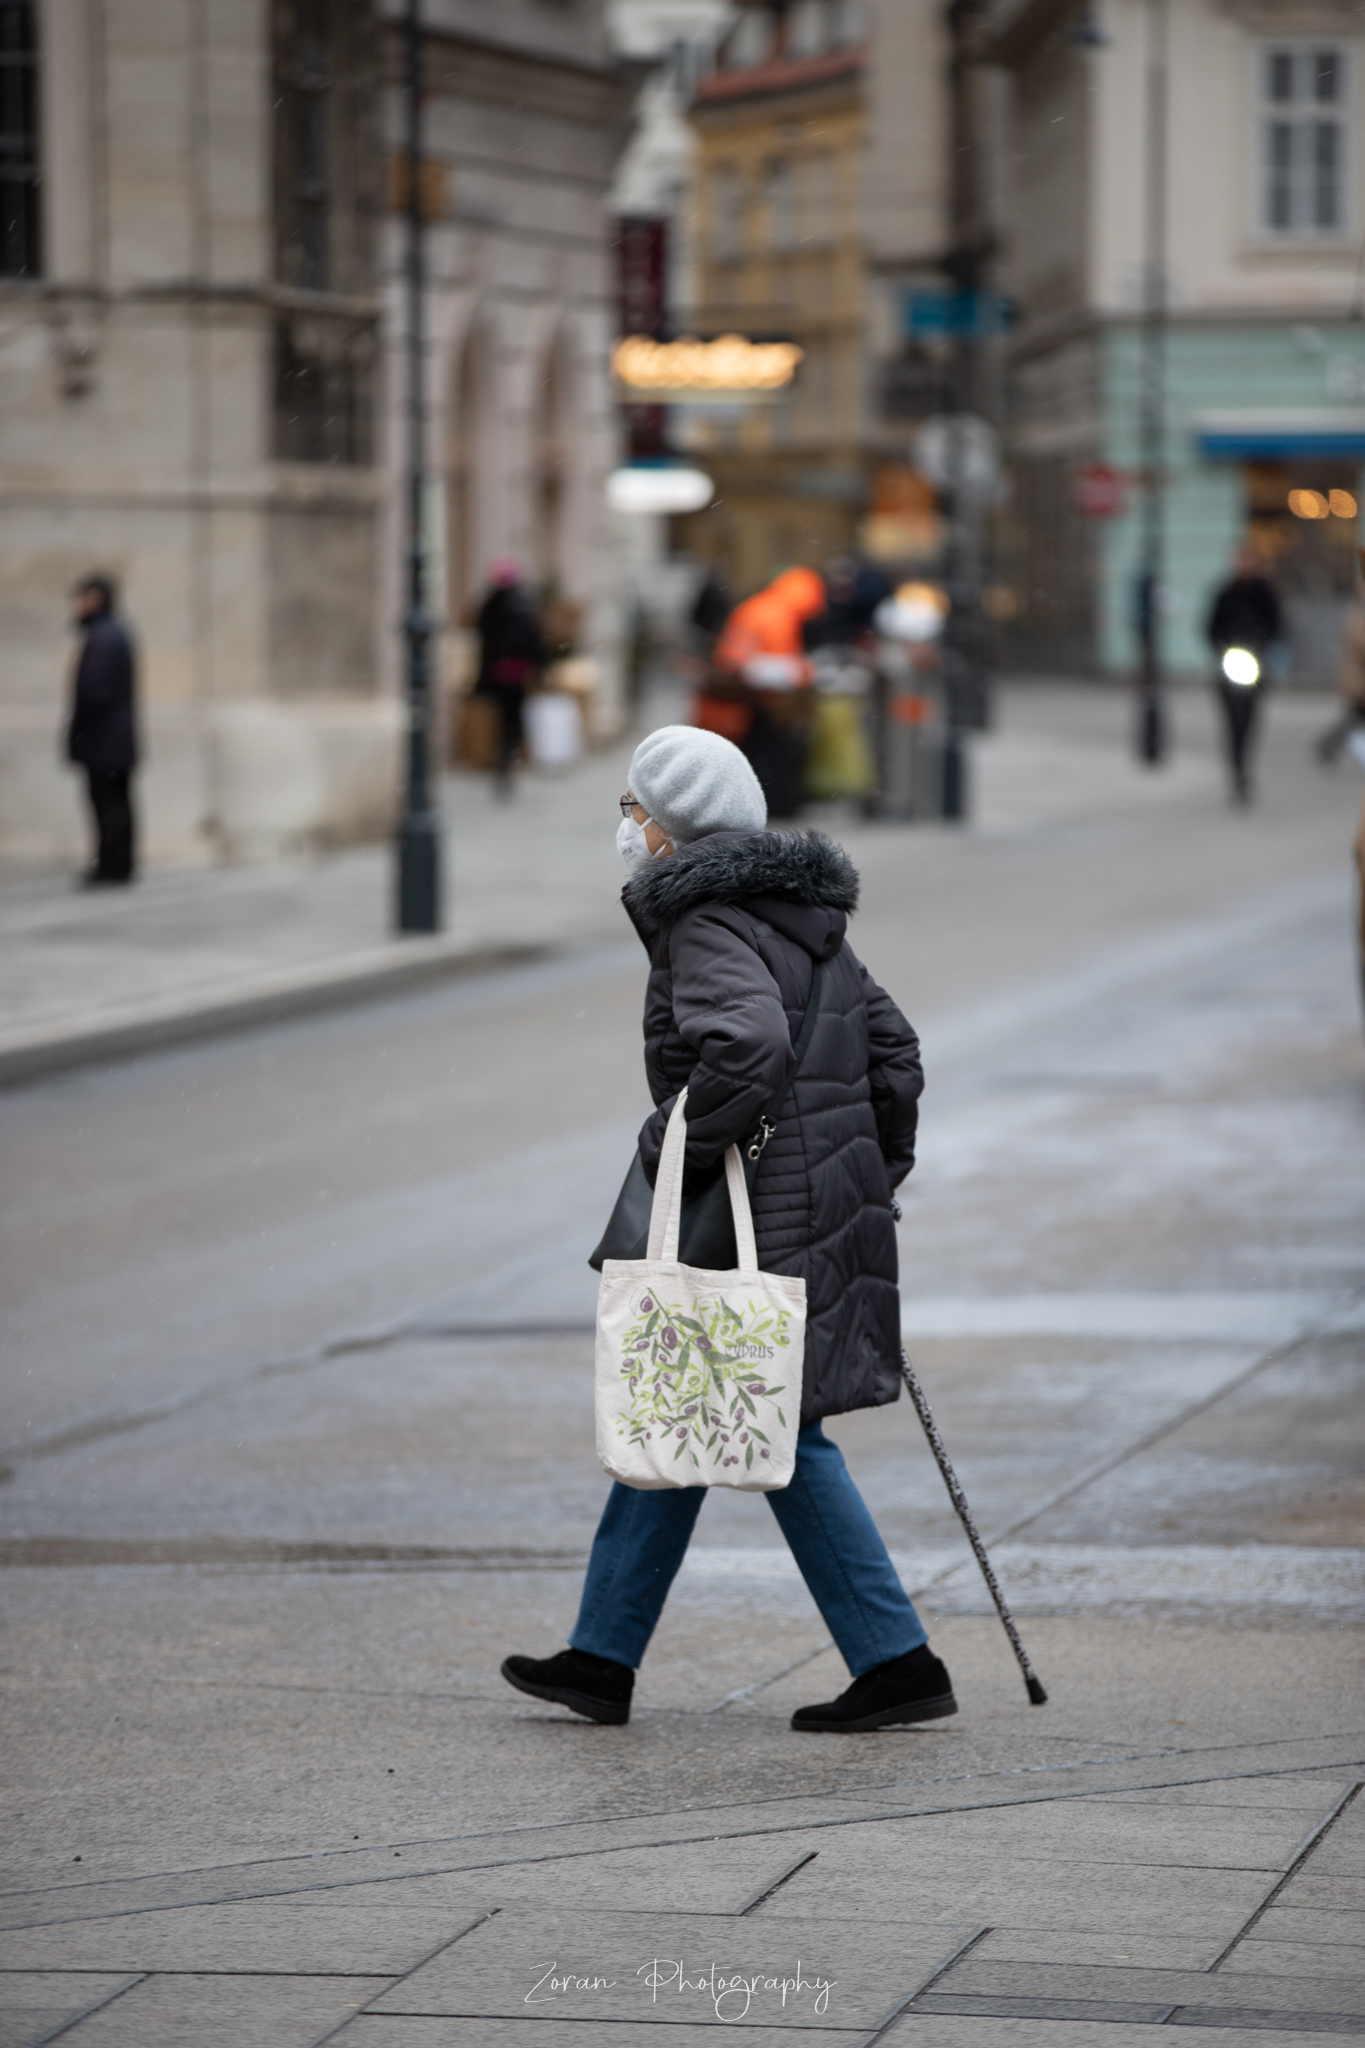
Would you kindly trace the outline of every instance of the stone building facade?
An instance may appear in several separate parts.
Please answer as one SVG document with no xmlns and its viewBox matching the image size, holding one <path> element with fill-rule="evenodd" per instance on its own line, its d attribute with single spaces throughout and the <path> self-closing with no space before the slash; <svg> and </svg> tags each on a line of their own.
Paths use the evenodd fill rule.
<svg viewBox="0 0 1365 2048">
<path fill-rule="evenodd" d="M 1205 616 L 1237 545 L 1250 545 L 1279 584 L 1289 618 L 1293 680 L 1322 686 L 1332 680 L 1341 614 L 1352 586 L 1365 445 L 1365 351 L 1359 261 L 1365 209 L 1365 9 L 1350 0 L 1005 0 L 995 8 L 993 54 L 1011 78 L 1012 127 L 1002 223 L 1008 286 L 1019 310 L 1010 345 L 1009 457 L 1014 487 L 1001 568 L 1019 603 L 1009 630 L 1009 656 L 1024 667 L 1124 673 L 1136 662 L 1135 602 L 1145 477 L 1139 431 L 1148 151 L 1146 85 L 1152 34 L 1163 36 L 1167 82 L 1163 151 L 1166 336 L 1163 379 L 1166 548 L 1161 605 L 1166 658 L 1178 672 L 1206 673 Z M 1116 471 L 1126 499 L 1118 517 L 1092 521 L 1077 507 L 1077 473 L 1096 463 Z"/>
<path fill-rule="evenodd" d="M 148 760 L 141 787 L 145 838 L 151 859 L 252 858 L 381 833 L 393 817 L 400 748 L 398 545 L 402 386 L 400 50 L 397 23 L 362 0 L 0 0 L 7 134 L 0 216 L 0 856 L 37 860 L 76 858 L 83 839 L 74 789 L 55 759 L 72 648 L 64 617 L 74 576 L 97 566 L 115 573 L 139 644 Z M 616 447 L 606 366 L 612 310 L 605 198 L 628 97 L 604 36 L 599 0 L 503 0 L 495 19 L 482 0 L 429 0 L 427 153 L 423 173 L 432 267 L 427 394 L 433 469 L 429 530 L 438 603 L 472 595 L 491 554 L 512 551 L 583 606 L 585 643 L 603 665 L 609 721 L 615 635 L 602 484 Z"/>
</svg>

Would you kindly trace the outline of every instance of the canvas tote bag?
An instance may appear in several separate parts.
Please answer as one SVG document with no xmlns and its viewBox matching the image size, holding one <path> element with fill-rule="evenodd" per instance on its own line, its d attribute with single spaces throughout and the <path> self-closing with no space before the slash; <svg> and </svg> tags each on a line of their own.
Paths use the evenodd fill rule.
<svg viewBox="0 0 1365 2048">
<path fill-rule="evenodd" d="M 714 1271 L 680 1264 L 678 1254 L 686 1132 L 684 1087 L 669 1116 L 653 1196 L 647 1256 L 641 1260 L 604 1260 L 599 1292 L 596 1345 L 596 1437 L 599 1459 L 610 1475 L 637 1490 L 726 1485 L 752 1491 L 783 1489 L 793 1474 L 802 1392 L 806 1303 L 805 1280 L 759 1271 L 748 1189 L 737 1146 L 727 1149 L 725 1166 L 739 1262 L 734 1270 Z"/>
</svg>

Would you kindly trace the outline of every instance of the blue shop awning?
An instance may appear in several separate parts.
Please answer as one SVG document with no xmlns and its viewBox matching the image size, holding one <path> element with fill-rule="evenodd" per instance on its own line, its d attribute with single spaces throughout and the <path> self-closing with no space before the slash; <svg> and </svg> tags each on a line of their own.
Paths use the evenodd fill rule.
<svg viewBox="0 0 1365 2048">
<path fill-rule="evenodd" d="M 1199 450 L 1210 459 L 1239 460 L 1313 458 L 1365 460 L 1365 410 L 1279 409 L 1210 411 L 1193 414 L 1191 424 Z"/>
</svg>

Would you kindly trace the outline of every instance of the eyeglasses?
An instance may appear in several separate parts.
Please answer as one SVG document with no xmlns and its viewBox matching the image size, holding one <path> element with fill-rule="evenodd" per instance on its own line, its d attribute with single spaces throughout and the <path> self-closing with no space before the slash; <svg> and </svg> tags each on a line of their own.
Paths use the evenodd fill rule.
<svg viewBox="0 0 1365 2048">
<path fill-rule="evenodd" d="M 619 798 L 619 806 L 623 817 L 628 818 L 632 817 L 638 801 L 628 793 Z"/>
</svg>

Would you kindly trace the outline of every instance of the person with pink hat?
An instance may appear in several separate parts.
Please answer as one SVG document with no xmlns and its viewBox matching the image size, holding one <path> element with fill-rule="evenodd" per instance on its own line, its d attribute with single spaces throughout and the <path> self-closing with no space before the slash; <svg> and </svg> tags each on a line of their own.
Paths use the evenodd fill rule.
<svg viewBox="0 0 1365 2048">
<path fill-rule="evenodd" d="M 527 689 L 537 680 L 547 657 L 535 600 L 522 580 L 521 564 L 512 556 L 495 557 L 489 568 L 490 588 L 476 616 L 480 642 L 480 665 L 474 693 L 494 700 L 500 715 L 500 738 L 496 769 L 500 794 L 511 796 L 515 763 L 522 746 L 524 700 Z"/>
</svg>

